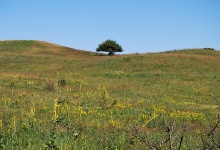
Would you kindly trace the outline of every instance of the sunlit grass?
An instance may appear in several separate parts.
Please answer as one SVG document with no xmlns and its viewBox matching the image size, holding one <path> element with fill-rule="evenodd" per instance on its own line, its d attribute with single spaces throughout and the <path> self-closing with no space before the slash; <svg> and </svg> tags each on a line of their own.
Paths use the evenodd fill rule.
<svg viewBox="0 0 220 150">
<path fill-rule="evenodd" d="M 109 56 L 97 56 L 89 52 L 82 52 L 42 42 L 32 41 L 6 41 L 0 43 L 0 65 L 0 111 L 0 148 L 11 149 L 146 149 L 146 144 L 137 139 L 133 134 L 133 129 L 138 128 L 142 135 L 147 132 L 152 139 L 160 139 L 165 138 L 161 134 L 166 127 L 165 121 L 175 121 L 179 125 L 184 124 L 188 127 L 191 127 L 187 133 L 183 145 L 182 149 L 195 149 L 201 142 L 199 136 L 203 134 L 203 130 L 198 126 L 202 125 L 207 126 L 216 122 L 219 113 L 220 81 L 220 60 L 218 51 L 183 51 L 165 53 L 149 54 Z"/>
</svg>

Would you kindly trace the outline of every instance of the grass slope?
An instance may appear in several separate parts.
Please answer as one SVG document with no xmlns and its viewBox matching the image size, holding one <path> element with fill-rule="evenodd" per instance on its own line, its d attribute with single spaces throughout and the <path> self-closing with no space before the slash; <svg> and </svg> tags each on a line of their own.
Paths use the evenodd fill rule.
<svg viewBox="0 0 220 150">
<path fill-rule="evenodd" d="M 11 149 L 145 149 L 148 145 L 146 140 L 157 142 L 162 141 L 166 136 L 163 131 L 166 127 L 169 121 L 177 123 L 177 128 L 184 124 L 188 129 L 184 137 L 182 149 L 194 149 L 204 144 L 200 139 L 205 133 L 205 129 L 201 128 L 200 124 L 206 125 L 215 124 L 219 113 L 220 81 L 220 52 L 208 50 L 195 50 L 173 51 L 164 53 L 108 56 L 95 56 L 95 53 L 77 50 L 49 43 L 38 41 L 2 41 L 0 44 L 0 123 L 0 148 Z M 169 147 L 168 141 L 161 147 L 164 149 Z M 178 142 L 174 141 L 173 147 L 178 147 Z"/>
</svg>

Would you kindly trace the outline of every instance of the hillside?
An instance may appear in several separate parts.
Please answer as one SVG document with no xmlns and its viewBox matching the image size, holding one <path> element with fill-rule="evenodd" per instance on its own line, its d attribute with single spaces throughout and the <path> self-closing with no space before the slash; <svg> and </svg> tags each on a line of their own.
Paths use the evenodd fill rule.
<svg viewBox="0 0 220 150">
<path fill-rule="evenodd" d="M 205 140 L 212 146 L 217 146 L 212 142 L 208 141 L 207 132 L 205 127 L 214 126 L 218 119 L 219 109 L 220 87 L 220 52 L 208 50 L 193 50 L 173 51 L 161 53 L 120 55 L 112 56 L 97 56 L 92 52 L 78 50 L 40 41 L 2 41 L 0 44 L 0 103 L 0 148 L 13 149 L 56 149 L 146 149 L 150 144 L 163 141 L 167 137 L 165 130 L 169 122 L 173 122 L 177 125 L 176 130 L 183 126 L 187 127 L 184 134 L 184 139 L 182 149 L 195 149 L 199 146 L 204 146 L 201 136 Z M 163 144 L 161 148 L 165 149 L 169 147 L 169 142 Z M 173 143 L 173 147 L 178 147 L 178 137 Z M 215 130 L 219 131 L 218 125 Z M 219 139 L 218 136 L 213 137 Z"/>
<path fill-rule="evenodd" d="M 75 49 L 62 46 L 46 42 L 42 41 L 37 41 L 31 40 L 27 41 L 23 40 L 16 40 L 12 41 L 0 41 L 0 50 L 1 54 L 6 54 L 19 53 L 29 55 L 42 55 L 40 56 L 47 55 L 64 56 L 85 55 L 89 55 L 93 53 L 91 52 L 81 50 L 77 50 Z"/>
</svg>

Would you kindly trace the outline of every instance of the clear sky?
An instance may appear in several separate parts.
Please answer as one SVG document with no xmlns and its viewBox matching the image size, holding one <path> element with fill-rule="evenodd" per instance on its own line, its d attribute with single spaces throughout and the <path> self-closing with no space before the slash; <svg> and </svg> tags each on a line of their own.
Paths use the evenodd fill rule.
<svg viewBox="0 0 220 150">
<path fill-rule="evenodd" d="M 138 53 L 159 52 L 168 50 L 190 48 L 197 48 L 210 47 L 220 50 L 220 0 L 0 0 L 0 40 L 38 40 L 45 41 L 83 50 L 95 51 L 98 45 L 107 39 L 112 39 L 117 41 L 123 48 L 125 53 Z"/>
</svg>

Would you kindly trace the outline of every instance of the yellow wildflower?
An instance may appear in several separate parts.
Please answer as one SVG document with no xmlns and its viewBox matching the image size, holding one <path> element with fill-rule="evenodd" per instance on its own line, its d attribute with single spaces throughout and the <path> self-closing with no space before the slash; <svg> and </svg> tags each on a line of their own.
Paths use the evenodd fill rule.
<svg viewBox="0 0 220 150">
<path fill-rule="evenodd" d="M 54 107 L 53 111 L 54 113 L 52 119 L 55 123 L 56 122 L 58 118 L 57 109 L 58 106 L 57 99 L 54 99 Z"/>
<path fill-rule="evenodd" d="M 2 124 L 2 120 L 0 120 L 0 129 L 1 129 L 3 125 Z"/>
</svg>

